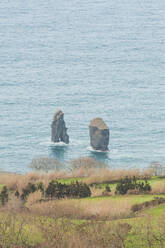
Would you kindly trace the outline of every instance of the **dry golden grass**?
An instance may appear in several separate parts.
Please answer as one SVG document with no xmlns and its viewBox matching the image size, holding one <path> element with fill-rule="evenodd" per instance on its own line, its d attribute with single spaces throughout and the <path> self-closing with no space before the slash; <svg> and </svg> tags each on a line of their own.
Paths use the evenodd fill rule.
<svg viewBox="0 0 165 248">
<path fill-rule="evenodd" d="M 26 207 L 28 207 L 29 209 L 29 207 L 37 202 L 38 202 L 42 199 L 42 195 L 41 191 L 37 191 L 33 193 L 31 193 L 29 194 L 26 200 Z"/>
<path fill-rule="evenodd" d="M 78 168 L 73 169 L 75 170 L 67 171 L 69 170 L 63 171 L 52 171 L 48 173 L 35 172 L 27 173 L 23 175 L 11 173 L 1 173 L 0 176 L 0 184 L 6 185 L 7 186 L 9 190 L 15 191 L 18 190 L 20 194 L 21 193 L 23 188 L 30 182 L 33 183 L 43 182 L 44 186 L 47 187 L 47 186 L 51 180 L 62 179 L 77 177 L 86 177 L 86 178 L 85 182 L 88 184 L 103 183 L 115 181 L 119 180 L 122 178 L 127 177 L 125 176 L 131 177 L 135 176 L 139 178 L 150 178 L 152 175 L 153 170 L 149 170 L 141 171 L 137 169 L 131 170 L 117 170 L 113 169 L 105 168 L 105 164 L 100 164 L 94 160 L 89 158 L 81 158 L 83 159 L 78 159 L 79 164 Z M 77 163 L 76 160 L 73 162 Z M 91 164 L 91 167 L 88 165 Z"/>
<path fill-rule="evenodd" d="M 118 200 L 117 202 L 112 200 L 102 199 L 102 200 L 90 202 L 88 201 L 83 201 L 81 204 L 81 208 L 83 209 L 83 213 L 85 217 L 90 219 L 91 217 L 95 217 L 99 219 L 113 219 L 127 217 L 129 216 L 132 203 L 127 199 L 123 200 Z"/>
<path fill-rule="evenodd" d="M 97 169 L 93 171 L 93 174 L 88 177 L 86 181 L 87 184 L 102 183 L 110 182 L 120 180 L 121 178 L 125 178 L 126 176 L 130 177 L 134 177 L 135 176 L 138 178 L 150 178 L 152 175 L 152 170 L 148 169 L 148 170 L 141 171 L 138 169 L 127 170 L 119 169 L 118 170 L 106 168 L 101 168 L 103 169 Z"/>
<path fill-rule="evenodd" d="M 161 182 L 155 182 L 157 183 L 153 184 L 152 189 L 152 193 L 155 194 L 165 194 L 165 181 Z"/>
<path fill-rule="evenodd" d="M 6 173 L 1 173 L 0 176 L 0 184 L 6 185 L 8 188 L 8 189 L 13 191 L 17 190 L 21 193 L 23 188 L 30 182 L 35 183 L 42 181 L 46 187 L 50 181 L 54 179 L 68 178 L 68 176 L 67 172 L 63 171 L 58 171 L 60 172 L 54 171 L 56 172 L 45 173 L 35 172 L 27 173 L 23 175 L 18 174 Z"/>
<path fill-rule="evenodd" d="M 94 187 L 90 187 L 91 192 L 91 196 L 94 197 L 98 196 L 102 196 L 103 194 L 104 189 L 102 189 Z"/>
<path fill-rule="evenodd" d="M 71 176 L 74 177 L 88 177 L 87 183 L 88 181 L 89 185 L 91 183 L 102 183 L 108 181 L 113 181 L 118 180 L 127 176 L 131 177 L 135 176 L 139 178 L 146 178 L 146 179 L 150 178 L 153 174 L 153 169 L 151 168 L 146 169 L 142 170 L 136 169 L 112 169 L 108 167 L 108 165 L 103 162 L 96 161 L 94 158 L 88 157 L 79 157 L 79 158 L 72 160 L 70 164 Z"/>
<path fill-rule="evenodd" d="M 15 190 L 18 182 L 19 182 L 20 179 L 21 181 L 22 176 L 18 174 L 6 173 L 1 173 L 0 176 L 0 184 L 6 185 L 10 190 Z"/>
<path fill-rule="evenodd" d="M 94 158 L 88 157 L 80 157 L 76 159 L 73 159 L 71 162 L 71 168 L 72 168 L 74 169 L 83 167 L 84 168 L 92 168 L 96 167 L 97 163 L 97 162 Z"/>
<path fill-rule="evenodd" d="M 51 216 L 57 218 L 64 217 L 79 218 L 82 216 L 78 200 L 76 203 L 74 200 L 67 200 L 63 199 L 65 200 L 58 200 L 42 202 L 33 204 L 34 205 L 29 206 L 29 210 L 33 213 L 31 214 L 38 214 L 44 216 L 42 215 Z"/>
<path fill-rule="evenodd" d="M 57 200 L 38 203 L 29 206 L 30 211 L 34 214 L 37 214 L 51 216 L 58 218 L 61 217 L 67 217 L 75 219 L 101 219 L 99 220 L 108 219 L 115 219 L 120 218 L 127 217 L 131 214 L 130 210 L 132 205 L 130 201 L 128 199 L 115 201 L 116 200 L 106 199 L 102 199 L 98 201 L 94 201 L 70 199 Z"/>
<path fill-rule="evenodd" d="M 92 176 L 95 172 L 96 169 L 92 168 L 88 168 L 80 167 L 81 168 L 74 169 L 71 173 L 71 177 L 88 177 Z"/>
<path fill-rule="evenodd" d="M 11 195 L 9 200 L 5 206 L 1 208 L 1 211 L 8 211 L 10 213 L 14 213 L 12 212 L 16 213 L 19 213 L 25 210 L 23 203 L 21 200 L 21 199 L 18 198 L 13 195 Z"/>
</svg>

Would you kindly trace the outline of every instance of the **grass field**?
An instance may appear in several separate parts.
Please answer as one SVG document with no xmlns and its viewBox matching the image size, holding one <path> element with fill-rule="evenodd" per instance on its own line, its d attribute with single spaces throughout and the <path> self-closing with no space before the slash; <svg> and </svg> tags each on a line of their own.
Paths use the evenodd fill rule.
<svg viewBox="0 0 165 248">
<path fill-rule="evenodd" d="M 165 204 L 161 204 L 157 206 L 149 206 L 141 210 L 134 213 L 131 209 L 133 205 L 151 201 L 158 197 L 165 198 L 165 194 L 164 190 L 165 178 L 161 178 L 154 176 L 148 180 L 153 189 L 162 188 L 161 192 L 164 192 L 164 194 L 157 193 L 116 195 L 114 193 L 117 182 L 101 183 L 99 182 L 90 187 L 93 195 L 90 197 L 78 199 L 66 199 L 56 200 L 58 199 L 40 201 L 42 195 L 37 192 L 30 194 L 25 203 L 22 203 L 17 197 L 12 198 L 12 190 L 9 202 L 5 207 L 0 207 L 0 247 L 5 248 L 40 248 L 92 248 L 165 248 Z M 88 177 L 76 177 L 72 178 L 62 178 L 58 179 L 59 182 L 67 184 L 78 181 L 88 182 Z M 27 182 L 34 179 L 39 181 L 43 176 L 30 175 L 25 177 Z M 111 188 L 112 192 L 107 195 L 103 194 L 107 185 Z M 2 182 L 0 176 L 0 189 L 2 188 L 6 179 Z M 13 181 L 16 184 L 18 180 L 22 180 L 21 185 L 23 185 L 23 181 L 19 175 L 17 180 Z M 52 176 L 46 175 L 47 178 L 52 178 Z"/>
<path fill-rule="evenodd" d="M 89 220 L 85 221 L 70 220 L 66 218 L 62 218 L 58 219 L 49 217 L 35 216 L 31 214 L 21 214 L 17 213 L 16 215 L 7 213 L 0 216 L 0 237 L 4 244 L 2 247 L 20 247 L 59 247 L 63 248 L 72 247 L 98 247 L 105 248 L 103 247 L 116 248 L 121 247 L 130 248 L 139 248 L 143 247 L 148 248 L 152 247 L 155 248 L 160 248 L 165 247 L 164 238 L 163 233 L 164 235 L 165 222 L 162 218 L 165 210 L 165 204 L 151 209 L 147 209 L 141 216 L 126 219 L 102 222 L 103 221 L 93 221 Z M 83 236 L 84 241 L 80 240 Z"/>
</svg>

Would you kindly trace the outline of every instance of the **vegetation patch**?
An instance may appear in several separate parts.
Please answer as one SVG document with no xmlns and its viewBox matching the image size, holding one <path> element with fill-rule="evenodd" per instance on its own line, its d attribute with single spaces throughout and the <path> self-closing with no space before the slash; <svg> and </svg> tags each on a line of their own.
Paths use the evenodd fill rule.
<svg viewBox="0 0 165 248">
<path fill-rule="evenodd" d="M 22 194 L 19 193 L 18 190 L 15 192 L 15 196 L 18 197 L 20 196 L 22 200 L 26 200 L 29 194 L 40 190 L 43 195 L 43 197 L 52 199 L 53 198 L 58 198 L 58 199 L 67 197 L 72 198 L 80 198 L 87 197 L 91 196 L 91 192 L 89 187 L 88 185 L 84 183 L 79 183 L 77 180 L 75 183 L 73 182 L 69 184 L 63 184 L 57 181 L 52 180 L 52 182 L 51 180 L 46 188 L 45 189 L 42 182 L 37 183 L 39 184 L 30 183 L 24 188 L 22 190 Z"/>
<path fill-rule="evenodd" d="M 154 197 L 156 198 L 150 201 L 147 201 L 140 204 L 136 204 L 131 207 L 131 211 L 134 212 L 140 211 L 146 208 L 150 207 L 154 207 L 158 205 L 163 204 L 165 203 L 165 198 Z"/>
<path fill-rule="evenodd" d="M 134 193 L 150 192 L 151 191 L 151 187 L 147 180 L 138 182 L 136 177 L 134 176 L 133 178 L 129 178 L 127 177 L 123 179 L 122 178 L 118 184 L 117 183 L 116 189 L 116 193 L 122 194 L 123 195 L 127 193 L 129 191 L 133 191 L 133 193 Z"/>
</svg>

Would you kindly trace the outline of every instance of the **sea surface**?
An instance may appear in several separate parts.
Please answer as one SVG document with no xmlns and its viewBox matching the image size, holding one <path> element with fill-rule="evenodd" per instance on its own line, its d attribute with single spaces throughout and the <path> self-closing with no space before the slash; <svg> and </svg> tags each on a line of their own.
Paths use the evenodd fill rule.
<svg viewBox="0 0 165 248">
<path fill-rule="evenodd" d="M 0 4 L 0 170 L 23 173 L 29 170 L 28 166 L 33 158 L 46 157 L 52 157 L 67 161 L 80 157 L 90 156 L 104 161 L 114 168 L 144 168 L 148 166 L 155 160 L 164 165 L 165 161 L 165 0 L 159 0 L 63 0 L 2 0 Z M 102 117 L 110 129 L 110 144 L 108 153 L 95 153 L 90 150 L 88 125 L 93 117 Z M 70 145 L 64 147 L 51 144 L 50 139 L 50 126 L 54 113 L 61 108 L 65 114 L 65 119 L 70 139 Z"/>
</svg>

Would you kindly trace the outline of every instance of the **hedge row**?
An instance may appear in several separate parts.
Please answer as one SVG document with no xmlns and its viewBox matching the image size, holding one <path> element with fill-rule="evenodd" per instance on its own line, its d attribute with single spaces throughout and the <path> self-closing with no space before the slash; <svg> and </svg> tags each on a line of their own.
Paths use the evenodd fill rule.
<svg viewBox="0 0 165 248">
<path fill-rule="evenodd" d="M 139 211 L 148 207 L 152 207 L 157 206 L 161 204 L 165 203 L 165 198 L 163 198 L 155 197 L 155 199 L 150 201 L 148 201 L 138 204 L 136 204 L 131 207 L 131 211 L 134 212 L 135 212 Z"/>
<path fill-rule="evenodd" d="M 18 191 L 14 192 L 17 197 L 21 197 L 22 200 L 26 200 L 26 199 L 29 194 L 39 190 L 41 191 L 44 197 L 49 198 L 58 198 L 58 199 L 67 197 L 76 198 L 82 198 L 91 196 L 91 192 L 89 187 L 88 185 L 84 183 L 79 183 L 77 180 L 74 184 L 73 182 L 70 184 L 69 185 L 60 183 L 60 182 L 52 180 L 49 184 L 47 188 L 45 190 L 43 183 L 41 182 L 37 184 L 29 183 L 28 184 L 22 191 L 22 192 L 21 196 Z"/>
</svg>

